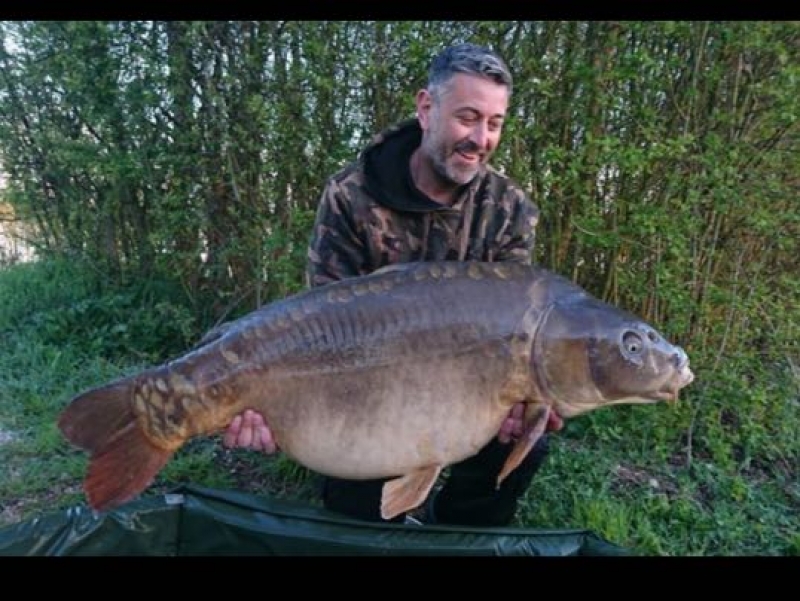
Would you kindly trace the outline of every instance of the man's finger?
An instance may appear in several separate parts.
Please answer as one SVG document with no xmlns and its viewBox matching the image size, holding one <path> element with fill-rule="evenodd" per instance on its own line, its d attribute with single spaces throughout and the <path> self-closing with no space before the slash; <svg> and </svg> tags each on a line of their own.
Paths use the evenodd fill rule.
<svg viewBox="0 0 800 601">
<path fill-rule="evenodd" d="M 235 416 L 225 433 L 223 440 L 223 445 L 230 448 L 235 445 L 240 431 L 242 420 L 241 415 Z"/>
<path fill-rule="evenodd" d="M 271 434 L 270 429 L 265 425 L 263 425 L 259 428 L 261 447 L 267 454 L 275 453 L 277 449 L 277 446 Z"/>
<path fill-rule="evenodd" d="M 244 413 L 241 429 L 238 436 L 237 441 L 238 446 L 245 447 L 250 447 L 253 442 L 253 415 L 252 411 L 248 410 Z"/>
<path fill-rule="evenodd" d="M 506 418 L 501 425 L 500 431 L 498 433 L 498 441 L 504 444 L 510 442 L 512 439 L 514 427 L 514 420 L 510 418 Z"/>
<path fill-rule="evenodd" d="M 547 428 L 548 431 L 560 431 L 564 426 L 563 420 L 555 411 L 551 411 L 549 417 Z"/>
<path fill-rule="evenodd" d="M 508 417 L 521 421 L 524 417 L 525 403 L 519 402 L 513 405 L 511 410 Z"/>
</svg>

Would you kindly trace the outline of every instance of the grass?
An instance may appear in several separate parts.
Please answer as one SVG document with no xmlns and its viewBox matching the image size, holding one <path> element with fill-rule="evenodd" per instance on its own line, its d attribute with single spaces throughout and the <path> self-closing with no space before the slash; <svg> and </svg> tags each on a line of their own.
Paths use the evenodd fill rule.
<svg viewBox="0 0 800 601">
<path fill-rule="evenodd" d="M 549 465 L 527 494 L 519 517 L 520 522 L 532 527 L 574 527 L 587 528 L 616 543 L 633 548 L 646 555 L 796 555 L 800 509 L 800 489 L 797 485 L 797 467 L 786 464 L 767 470 L 728 471 L 711 462 L 695 461 L 690 467 L 678 456 L 673 462 L 661 463 L 646 453 L 629 453 L 588 437 L 573 438 L 566 432 L 553 447 Z"/>
<path fill-rule="evenodd" d="M 729 365 L 724 372 L 710 374 L 696 369 L 702 386 L 693 386 L 678 406 L 612 407 L 569 421 L 565 430 L 551 438 L 551 455 L 521 502 L 515 524 L 528 528 L 587 528 L 610 541 L 646 555 L 800 555 L 800 418 L 797 376 L 777 363 L 754 373 L 751 365 Z M 0 333 L 4 339 L 0 358 L 0 527 L 84 502 L 81 486 L 87 457 L 65 443 L 56 427 L 57 415 L 75 393 L 132 372 L 190 346 L 200 331 L 173 296 L 129 290 L 103 291 L 75 266 L 38 263 L 0 271 Z M 162 493 L 184 482 L 317 503 L 317 477 L 282 455 L 267 457 L 251 451 L 224 449 L 218 436 L 190 441 L 167 465 L 146 494 Z M 741 386 L 744 372 L 748 373 L 748 387 Z"/>
</svg>

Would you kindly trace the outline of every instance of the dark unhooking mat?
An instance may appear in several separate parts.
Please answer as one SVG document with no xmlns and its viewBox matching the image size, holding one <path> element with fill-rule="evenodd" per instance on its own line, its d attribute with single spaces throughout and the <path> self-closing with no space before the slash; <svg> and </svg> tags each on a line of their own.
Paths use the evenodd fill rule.
<svg viewBox="0 0 800 601">
<path fill-rule="evenodd" d="M 425 525 L 375 524 L 344 518 L 320 508 L 246 494 L 191 485 L 180 487 L 166 495 L 144 497 L 101 515 L 96 515 L 84 505 L 40 516 L 0 529 L 0 556 L 81 556 L 118 555 L 141 556 L 274 555 L 402 555 L 455 556 L 478 555 L 529 556 L 627 555 L 628 551 L 610 543 L 585 530 L 540 530 L 513 528 L 473 528 Z"/>
</svg>

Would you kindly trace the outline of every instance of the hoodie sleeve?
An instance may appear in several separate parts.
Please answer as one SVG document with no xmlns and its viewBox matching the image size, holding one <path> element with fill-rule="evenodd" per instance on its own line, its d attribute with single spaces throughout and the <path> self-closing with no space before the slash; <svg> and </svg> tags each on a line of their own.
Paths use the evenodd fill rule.
<svg viewBox="0 0 800 601">
<path fill-rule="evenodd" d="M 509 207 L 506 217 L 507 221 L 503 227 L 503 231 L 500 237 L 498 251 L 494 258 L 495 261 L 508 261 L 526 264 L 531 264 L 535 241 L 535 230 L 538 223 L 539 215 L 538 209 L 522 190 L 518 189 L 507 190 L 509 196 L 503 204 Z"/>
<path fill-rule="evenodd" d="M 311 288 L 365 273 L 364 267 L 366 263 L 366 247 L 358 233 L 362 228 L 358 226 L 353 214 L 352 203 L 348 201 L 346 191 L 337 180 L 332 178 L 328 182 L 322 194 L 317 211 L 308 251 L 306 275 L 307 285 Z"/>
</svg>

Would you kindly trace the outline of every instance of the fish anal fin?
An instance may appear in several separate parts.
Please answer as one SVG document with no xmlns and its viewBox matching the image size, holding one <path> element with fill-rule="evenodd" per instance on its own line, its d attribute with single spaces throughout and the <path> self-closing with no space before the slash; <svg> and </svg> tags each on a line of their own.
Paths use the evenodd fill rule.
<svg viewBox="0 0 800 601">
<path fill-rule="evenodd" d="M 497 479 L 497 489 L 509 474 L 520 465 L 520 464 L 546 430 L 551 409 L 549 406 L 537 404 L 527 404 L 523 432 L 502 467 Z"/>
<path fill-rule="evenodd" d="M 410 510 L 422 504 L 428 495 L 442 469 L 442 465 L 430 465 L 384 483 L 381 506 L 381 514 L 384 519 L 389 520 L 402 513 Z"/>
</svg>

